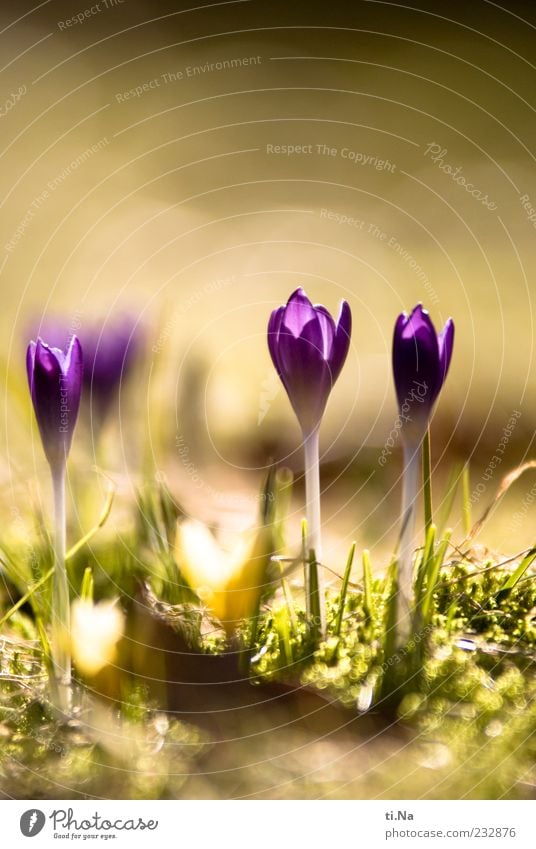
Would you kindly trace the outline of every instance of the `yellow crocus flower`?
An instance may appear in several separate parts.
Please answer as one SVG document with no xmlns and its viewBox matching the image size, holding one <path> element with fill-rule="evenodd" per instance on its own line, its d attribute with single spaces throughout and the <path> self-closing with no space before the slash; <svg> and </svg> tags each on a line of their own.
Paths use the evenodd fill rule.
<svg viewBox="0 0 536 849">
<path fill-rule="evenodd" d="M 222 623 L 228 635 L 231 635 L 240 621 L 254 616 L 257 610 L 261 593 L 267 581 L 270 558 L 274 550 L 274 533 L 271 525 L 262 525 L 243 534 L 232 551 L 228 552 L 222 549 L 207 526 L 193 518 L 179 523 L 177 538 L 177 562 L 182 574 L 188 583 L 212 612 Z"/>
</svg>

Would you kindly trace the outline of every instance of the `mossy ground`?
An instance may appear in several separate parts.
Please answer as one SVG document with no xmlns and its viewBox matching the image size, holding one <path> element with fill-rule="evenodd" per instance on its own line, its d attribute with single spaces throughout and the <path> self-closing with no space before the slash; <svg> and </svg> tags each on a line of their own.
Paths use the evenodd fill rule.
<svg viewBox="0 0 536 849">
<path fill-rule="evenodd" d="M 130 651 L 107 677 L 76 685 L 74 717 L 66 724 L 56 719 L 48 701 L 46 662 L 34 610 L 27 607 L 13 614 L 3 628 L 0 682 L 0 791 L 5 797 L 206 798 L 533 798 L 536 785 L 536 584 L 530 566 L 510 590 L 504 588 L 523 558 L 503 563 L 481 550 L 451 553 L 444 561 L 435 585 L 429 621 L 405 648 L 387 655 L 386 624 L 390 594 L 388 576 L 375 577 L 367 593 L 356 573 L 345 597 L 339 633 L 340 596 L 331 590 L 328 599 L 328 639 L 315 643 L 291 575 L 284 594 L 279 587 L 262 607 L 255 627 L 246 624 L 231 647 L 191 596 L 180 599 L 166 577 L 169 564 L 165 548 L 141 549 L 137 568 L 125 569 L 116 547 L 92 555 L 102 565 L 95 584 L 101 596 L 119 586 L 127 613 L 140 604 L 136 588 L 152 574 L 150 596 L 157 629 L 151 636 L 146 626 L 132 625 L 148 645 L 165 637 L 163 652 L 177 651 L 176 679 L 181 682 L 180 658 L 186 650 L 191 668 L 203 668 L 203 658 L 214 658 L 206 679 L 192 677 L 187 703 L 167 698 L 163 685 L 153 687 L 156 665 L 149 650 L 133 664 Z M 223 691 L 232 680 L 234 692 L 215 709 L 208 692 Z"/>
</svg>

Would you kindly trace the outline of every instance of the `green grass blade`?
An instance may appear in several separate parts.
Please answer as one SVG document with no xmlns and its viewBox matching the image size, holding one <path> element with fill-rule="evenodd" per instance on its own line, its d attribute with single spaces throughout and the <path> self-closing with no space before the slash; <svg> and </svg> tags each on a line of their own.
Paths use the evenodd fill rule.
<svg viewBox="0 0 536 849">
<path fill-rule="evenodd" d="M 433 593 L 436 587 L 440 571 L 444 561 L 452 533 L 449 529 L 440 543 L 436 554 L 432 561 L 427 577 L 421 609 L 421 626 L 426 627 L 430 622 L 432 610 Z"/>
<path fill-rule="evenodd" d="M 528 552 L 511 575 L 507 578 L 497 595 L 497 601 L 499 601 L 507 596 L 517 584 L 524 575 L 536 558 L 536 547 L 532 547 Z"/>
<path fill-rule="evenodd" d="M 7 612 L 0 620 L 0 628 L 4 625 L 17 610 L 19 610 L 26 602 L 30 600 L 33 594 L 39 589 L 51 578 L 54 573 L 54 566 L 48 572 L 27 591 Z"/>
<path fill-rule="evenodd" d="M 41 617 L 36 617 L 36 626 L 42 648 L 44 665 L 48 675 L 50 684 L 53 689 L 56 685 L 56 680 L 54 670 L 50 645 L 44 624 Z"/>
<path fill-rule="evenodd" d="M 372 584 L 372 570 L 369 550 L 365 549 L 362 554 L 363 574 L 364 600 L 364 611 L 367 623 L 367 625 L 371 625 L 373 618 L 373 607 Z"/>
<path fill-rule="evenodd" d="M 88 566 L 84 571 L 81 588 L 80 597 L 82 601 L 86 601 L 93 602 L 94 596 L 94 585 L 93 572 L 92 568 Z"/>
<path fill-rule="evenodd" d="M 321 636 L 321 618 L 320 595 L 318 572 L 318 564 L 314 550 L 311 550 L 309 557 L 309 601 L 310 617 L 309 619 L 311 632 L 315 645 Z"/>
<path fill-rule="evenodd" d="M 64 559 L 68 560 L 75 556 L 97 533 L 105 524 L 109 517 L 112 508 L 115 495 L 115 488 L 110 488 L 101 514 L 97 523 L 71 548 L 67 552 Z"/>
<path fill-rule="evenodd" d="M 296 633 L 297 627 L 297 622 L 295 610 L 294 601 L 288 580 L 285 577 L 283 573 L 282 564 L 279 564 L 280 570 L 282 574 L 280 579 L 289 619 L 293 634 Z"/>
<path fill-rule="evenodd" d="M 350 577 L 355 553 L 356 545 L 355 540 L 351 546 L 347 560 L 341 588 L 339 607 L 335 623 L 334 632 L 335 636 L 340 636 L 344 610 Z"/>
<path fill-rule="evenodd" d="M 417 578 L 415 586 L 415 603 L 416 607 L 421 607 L 423 588 L 433 566 L 435 538 L 436 534 L 436 527 L 433 523 L 426 532 L 425 545 L 423 551 L 421 560 L 418 569 Z"/>
<path fill-rule="evenodd" d="M 384 662 L 396 654 L 397 646 L 397 640 L 396 625 L 398 617 L 397 614 L 397 607 L 400 602 L 397 573 L 398 571 L 398 561 L 396 557 L 391 561 L 389 568 L 386 582 L 387 596 L 385 604 L 384 633 L 383 643 L 384 653 Z"/>
</svg>

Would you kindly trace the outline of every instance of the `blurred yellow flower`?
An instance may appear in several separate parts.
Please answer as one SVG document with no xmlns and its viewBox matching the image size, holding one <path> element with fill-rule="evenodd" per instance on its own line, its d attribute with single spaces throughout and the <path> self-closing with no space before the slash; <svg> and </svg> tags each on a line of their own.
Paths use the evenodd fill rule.
<svg viewBox="0 0 536 849">
<path fill-rule="evenodd" d="M 78 671 L 89 677 L 95 676 L 105 666 L 113 662 L 116 656 L 116 645 L 124 633 L 125 618 L 116 601 L 102 601 L 95 604 L 91 601 L 79 599 L 73 602 L 71 610 L 72 615 L 71 624 L 71 644 L 73 660 Z"/>
<path fill-rule="evenodd" d="M 266 583 L 270 558 L 274 550 L 274 533 L 271 525 L 262 525 L 243 534 L 232 551 L 228 552 L 221 549 L 208 527 L 197 520 L 189 519 L 179 523 L 177 538 L 177 562 L 184 578 L 200 598 L 222 623 L 229 636 L 240 621 L 256 614 L 261 593 Z"/>
</svg>

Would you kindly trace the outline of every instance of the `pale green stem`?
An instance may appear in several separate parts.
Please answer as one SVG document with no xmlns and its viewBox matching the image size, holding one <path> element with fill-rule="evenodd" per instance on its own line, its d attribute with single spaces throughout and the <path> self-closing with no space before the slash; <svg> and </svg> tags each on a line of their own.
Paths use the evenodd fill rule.
<svg viewBox="0 0 536 849">
<path fill-rule="evenodd" d="M 431 458 L 430 431 L 429 426 L 425 433 L 422 445 L 423 469 L 423 493 L 424 507 L 425 533 L 427 534 L 432 524 L 433 519 L 432 498 L 431 469 Z"/>
<path fill-rule="evenodd" d="M 319 455 L 319 425 L 308 434 L 304 434 L 305 473 L 307 533 L 307 547 L 309 552 L 314 551 L 316 560 L 319 566 L 318 571 L 318 588 L 320 607 L 320 620 L 319 627 L 320 633 L 324 638 L 326 625 L 325 618 L 325 606 L 323 574 L 321 564 L 322 557 L 321 540 L 320 484 Z M 308 577 L 306 589 L 307 596 L 309 596 L 310 589 L 309 574 L 309 567 L 307 567 Z"/>
<path fill-rule="evenodd" d="M 415 514 L 416 502 L 419 489 L 420 471 L 421 445 L 404 443 L 404 457 L 403 488 L 400 541 L 398 557 L 398 586 L 396 640 L 398 646 L 405 644 L 410 636 L 411 628 L 413 568 Z"/>
<path fill-rule="evenodd" d="M 55 530 L 54 545 L 55 569 L 53 579 L 51 615 L 52 634 L 51 647 L 55 681 L 55 696 L 58 708 L 64 712 L 69 712 L 71 705 L 71 665 L 70 642 L 70 610 L 69 587 L 65 561 L 66 549 L 65 469 L 64 464 L 52 473 L 54 497 Z"/>
</svg>

